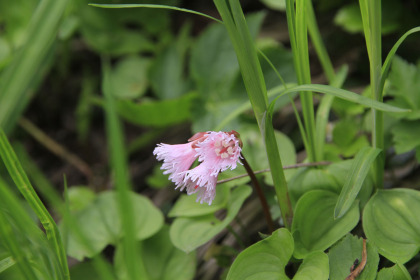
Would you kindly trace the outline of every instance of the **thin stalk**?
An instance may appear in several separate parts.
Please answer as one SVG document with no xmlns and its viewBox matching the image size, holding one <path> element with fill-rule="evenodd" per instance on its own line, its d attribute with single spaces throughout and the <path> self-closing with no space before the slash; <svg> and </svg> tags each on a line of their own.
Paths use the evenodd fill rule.
<svg viewBox="0 0 420 280">
<path fill-rule="evenodd" d="M 256 191 L 258 195 L 264 214 L 267 224 L 270 235 L 274 230 L 274 225 L 268 204 L 262 189 L 252 169 L 246 160 L 243 154 L 241 152 L 241 161 L 243 164 L 247 172 L 250 177 Z"/>
<path fill-rule="evenodd" d="M 82 173 L 87 177 L 90 182 L 92 181 L 93 173 L 89 165 L 75 154 L 71 152 L 50 137 L 35 125 L 29 120 L 23 117 L 19 119 L 19 125 L 27 132 L 36 140 L 42 145 L 50 151 L 75 167 Z"/>
<path fill-rule="evenodd" d="M 10 144 L 3 130 L 0 128 L 0 155 L 9 173 L 19 190 L 36 214 L 44 228 L 46 232 L 47 238 L 52 244 L 63 270 L 65 279 L 70 279 L 69 269 L 68 267 L 65 249 L 57 225 L 35 191 L 30 182 Z"/>
<path fill-rule="evenodd" d="M 321 161 L 323 162 L 305 163 L 301 163 L 285 166 L 283 168 L 284 170 L 289 169 L 301 168 L 306 167 L 313 167 L 329 165 L 332 163 L 328 161 Z M 249 176 L 248 172 L 247 174 L 244 174 L 225 179 L 217 181 L 217 184 L 220 184 L 228 182 L 234 180 Z M 258 174 L 269 172 L 272 170 L 268 169 L 270 168 L 256 171 L 253 172 L 255 175 Z"/>
<path fill-rule="evenodd" d="M 298 84 L 310 84 L 311 82 L 309 63 L 308 48 L 306 12 L 307 8 L 307 0 L 296 0 L 296 10 L 294 9 L 294 0 L 286 0 L 286 11 L 289 33 L 293 55 L 293 59 L 297 75 Z M 313 104 L 312 93 L 308 92 L 309 93 L 300 93 L 300 97 L 302 105 L 303 118 L 307 140 L 305 146 L 308 156 L 310 162 L 313 162 L 317 160 L 316 154 L 315 137 L 315 121 Z"/>
<path fill-rule="evenodd" d="M 359 0 L 362 17 L 365 36 L 370 66 L 370 77 L 371 95 L 373 99 L 379 102 L 383 102 L 383 98 L 381 90 L 381 70 L 382 66 L 381 47 L 381 0 Z M 372 110 L 373 119 L 372 144 L 374 148 L 384 149 L 384 129 L 383 112 L 373 109 Z M 376 188 L 383 188 L 384 166 L 384 157 L 378 157 L 374 165 L 375 182 Z"/>
<path fill-rule="evenodd" d="M 111 91 L 112 87 L 110 73 L 110 61 L 104 57 L 102 61 L 103 77 L 103 81 L 102 88 L 105 99 L 106 119 L 106 125 L 107 139 L 109 139 L 108 148 L 111 160 L 111 165 L 115 178 L 115 183 L 117 194 L 117 199 L 119 214 L 121 218 L 123 228 L 125 235 L 122 242 L 123 246 L 124 258 L 128 274 L 128 279 L 147 279 L 145 273 L 141 271 L 141 267 L 138 265 L 141 261 L 136 252 L 136 238 L 135 240 L 136 230 L 133 222 L 135 218 L 130 193 L 131 186 L 128 178 L 129 172 L 128 172 L 126 152 L 124 147 L 123 132 L 120 121 L 117 114 L 115 106 L 115 102 Z"/>
<path fill-rule="evenodd" d="M 307 0 L 307 9 L 308 29 L 310 37 L 324 72 L 330 84 L 334 81 L 336 75 L 330 58 L 328 54 L 322 39 L 316 19 L 312 3 L 312 0 Z"/>
<path fill-rule="evenodd" d="M 213 0 L 222 18 L 229 35 L 237 57 L 246 89 L 262 136 L 264 140 L 270 168 L 275 171 L 271 172 L 278 202 L 285 225 L 290 230 L 293 215 L 287 185 L 284 174 L 272 123 L 272 115 L 268 110 L 268 100 L 266 86 L 260 63 L 258 59 L 257 52 L 254 41 L 249 31 L 239 0 Z"/>
</svg>

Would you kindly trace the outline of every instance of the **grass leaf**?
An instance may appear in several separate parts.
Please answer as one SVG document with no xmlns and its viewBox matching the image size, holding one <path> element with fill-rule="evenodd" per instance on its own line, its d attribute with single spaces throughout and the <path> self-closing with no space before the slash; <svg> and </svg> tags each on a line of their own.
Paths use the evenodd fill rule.
<svg viewBox="0 0 420 280">
<path fill-rule="evenodd" d="M 380 149 L 369 147 L 364 147 L 359 151 L 355 157 L 350 171 L 348 175 L 342 190 L 340 194 L 335 207 L 334 214 L 335 219 L 339 218 L 346 214 L 352 205 L 357 196 L 368 173 L 372 164 L 376 158 L 380 153 Z"/>
</svg>

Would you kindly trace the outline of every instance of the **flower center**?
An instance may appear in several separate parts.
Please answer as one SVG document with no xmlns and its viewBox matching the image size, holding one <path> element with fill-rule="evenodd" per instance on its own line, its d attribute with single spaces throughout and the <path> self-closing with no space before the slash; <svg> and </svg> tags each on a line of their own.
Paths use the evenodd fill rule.
<svg viewBox="0 0 420 280">
<path fill-rule="evenodd" d="M 220 158 L 225 159 L 229 157 L 234 155 L 235 151 L 236 151 L 235 142 L 231 140 L 230 141 L 222 140 L 216 140 L 214 146 L 215 146 L 215 150 L 214 150 L 217 156 L 222 157 Z"/>
</svg>

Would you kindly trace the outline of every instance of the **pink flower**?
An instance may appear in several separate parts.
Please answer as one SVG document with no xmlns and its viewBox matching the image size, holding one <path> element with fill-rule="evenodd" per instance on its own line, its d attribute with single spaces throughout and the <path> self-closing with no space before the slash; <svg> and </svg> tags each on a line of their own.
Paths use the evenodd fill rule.
<svg viewBox="0 0 420 280">
<path fill-rule="evenodd" d="M 201 203 L 205 202 L 210 205 L 215 197 L 216 191 L 217 178 L 219 173 L 228 169 L 235 169 L 240 158 L 242 142 L 239 138 L 239 134 L 235 131 L 227 132 L 211 132 L 202 132 L 198 133 L 189 139 L 190 143 L 177 145 L 159 144 L 153 153 L 156 155 L 158 160 L 163 160 L 164 162 L 161 169 L 165 170 L 164 174 L 170 174 L 169 179 L 176 184 L 176 189 L 180 188 L 181 191 L 186 188 L 188 194 L 197 193 L 197 198 Z M 189 169 L 196 159 L 198 159 L 199 165 L 192 169 Z"/>
</svg>

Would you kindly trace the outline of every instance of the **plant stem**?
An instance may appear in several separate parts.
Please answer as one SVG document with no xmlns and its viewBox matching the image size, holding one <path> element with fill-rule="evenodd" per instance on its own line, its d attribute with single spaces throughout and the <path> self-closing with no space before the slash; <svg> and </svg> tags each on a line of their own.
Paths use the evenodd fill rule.
<svg viewBox="0 0 420 280">
<path fill-rule="evenodd" d="M 382 65 L 381 48 L 381 0 L 359 0 L 363 23 L 364 30 L 367 49 L 369 57 L 370 67 L 370 82 L 372 99 L 382 102 L 383 98 L 381 90 L 381 69 Z M 384 131 L 383 112 L 373 109 L 372 110 L 373 119 L 372 142 L 372 146 L 375 148 L 384 149 Z M 376 188 L 383 188 L 384 164 L 384 157 L 378 157 L 374 165 L 375 183 Z"/>
<path fill-rule="evenodd" d="M 323 166 L 331 164 L 331 162 L 327 161 L 320 161 L 322 162 L 306 163 L 301 163 L 290 165 L 284 166 L 283 169 L 292 169 L 306 167 L 312 167 Z M 249 176 L 248 172 L 247 174 L 244 174 L 232 177 L 227 179 L 220 180 L 216 183 L 218 184 L 221 184 L 227 182 L 237 179 L 243 178 L 244 177 Z M 259 174 L 264 173 L 272 171 L 268 168 L 268 169 L 259 170 L 252 173 L 255 174 Z"/>
<path fill-rule="evenodd" d="M 307 23 L 306 19 L 307 13 L 307 0 L 296 0 L 296 10 L 294 9 L 294 0 L 286 0 L 286 10 L 289 33 L 292 50 L 294 65 L 296 70 L 298 83 L 299 85 L 312 83 L 311 82 L 308 49 L 307 28 Z M 313 104 L 312 93 L 300 93 L 300 97 L 302 105 L 302 110 L 307 142 L 305 147 L 308 155 L 309 162 L 313 162 L 317 160 L 315 141 L 315 121 Z"/>
<path fill-rule="evenodd" d="M 274 231 L 274 225 L 268 204 L 262 189 L 252 169 L 245 158 L 243 154 L 241 152 L 241 161 L 243 164 L 247 172 L 250 177 L 256 191 L 260 200 L 261 204 L 270 234 Z"/>
</svg>

